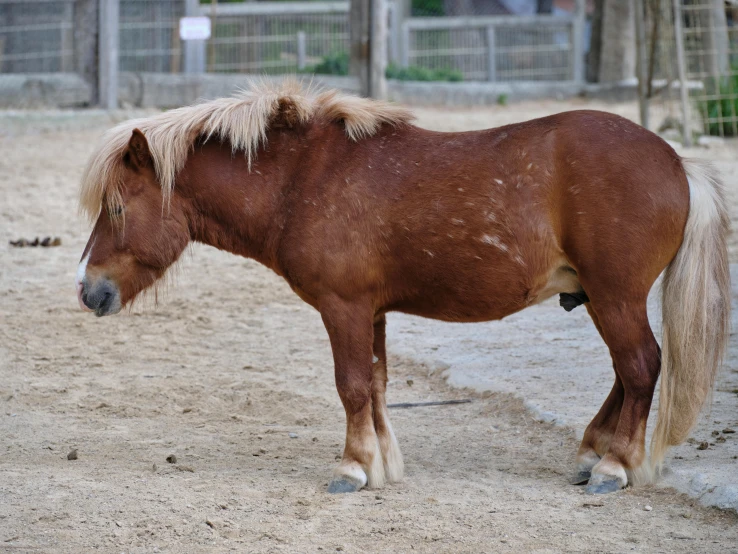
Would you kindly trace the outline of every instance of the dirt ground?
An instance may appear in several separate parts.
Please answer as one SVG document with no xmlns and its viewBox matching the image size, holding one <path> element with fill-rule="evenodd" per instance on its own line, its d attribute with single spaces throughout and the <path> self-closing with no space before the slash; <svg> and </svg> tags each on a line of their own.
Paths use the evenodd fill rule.
<svg viewBox="0 0 738 554">
<path fill-rule="evenodd" d="M 326 484 L 343 448 L 344 414 L 333 385 L 332 360 L 328 340 L 317 313 L 300 301 L 278 277 L 256 263 L 203 247 L 194 246 L 175 272 L 174 283 L 155 309 L 152 301 L 120 316 L 98 319 L 78 310 L 72 283 L 89 227 L 76 213 L 76 191 L 82 167 L 101 130 L 21 135 L 0 139 L 0 361 L 0 552 L 228 552 L 594 552 L 738 552 L 738 515 L 700 506 L 695 500 L 668 489 L 649 486 L 593 497 L 566 482 L 577 446 L 575 429 L 539 422 L 515 394 L 480 394 L 452 387 L 409 355 L 390 355 L 389 402 L 471 398 L 468 404 L 391 410 L 391 417 L 406 460 L 406 477 L 402 483 L 349 495 L 327 495 Z M 420 110 L 421 125 L 441 129 L 485 127 L 584 106 L 575 101 L 526 104 L 474 111 Z M 735 144 L 695 153 L 716 159 L 722 172 L 732 172 L 733 215 L 738 215 Z M 59 248 L 10 248 L 8 239 L 57 235 L 64 241 Z M 635 105 L 589 105 L 635 117 Z M 79 459 L 66 459 L 75 448 Z M 733 262 L 738 248 L 732 239 Z"/>
</svg>

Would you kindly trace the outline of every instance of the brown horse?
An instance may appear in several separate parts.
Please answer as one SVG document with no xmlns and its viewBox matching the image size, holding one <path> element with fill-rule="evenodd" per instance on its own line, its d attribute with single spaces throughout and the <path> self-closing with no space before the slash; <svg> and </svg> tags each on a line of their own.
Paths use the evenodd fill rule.
<svg viewBox="0 0 738 554">
<path fill-rule="evenodd" d="M 345 452 L 328 490 L 335 493 L 400 480 L 404 464 L 386 410 L 385 313 L 399 311 L 448 321 L 467 322 L 499 319 L 559 293 L 567 310 L 583 302 L 611 353 L 616 376 L 612 390 L 585 433 L 577 455 L 574 483 L 589 482 L 589 492 L 610 492 L 636 480 L 660 463 L 668 446 L 685 440 L 712 386 L 728 337 L 730 300 L 726 242 L 728 222 L 722 187 L 714 173 L 702 163 L 681 159 L 665 141 L 634 123 L 609 113 L 574 111 L 491 130 L 461 133 L 439 133 L 416 128 L 405 109 L 332 91 L 316 93 L 291 82 L 278 86 L 260 85 L 235 97 L 198 104 L 114 127 L 92 157 L 82 182 L 81 203 L 95 224 L 78 269 L 77 287 L 81 305 L 100 316 L 116 313 L 162 276 L 192 240 L 258 260 L 284 278 L 301 298 L 320 312 L 334 352 L 336 386 L 347 413 Z M 663 354 L 652 333 L 645 306 L 649 290 L 663 271 Z M 645 448 L 646 423 L 659 373 L 661 377 L 660 405 L 649 466 Z"/>
</svg>

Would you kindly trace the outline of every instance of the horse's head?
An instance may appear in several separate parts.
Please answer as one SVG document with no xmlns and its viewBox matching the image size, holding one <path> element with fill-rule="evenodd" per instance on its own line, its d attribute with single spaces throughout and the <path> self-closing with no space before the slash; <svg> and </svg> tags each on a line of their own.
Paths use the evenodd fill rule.
<svg viewBox="0 0 738 554">
<path fill-rule="evenodd" d="M 100 212 L 79 264 L 76 280 L 78 299 L 82 308 L 99 316 L 116 314 L 142 291 L 156 282 L 177 259 L 190 240 L 184 202 L 174 194 L 164 200 L 148 143 L 142 132 L 135 128 L 117 166 L 115 178 L 116 185 L 104 193 Z"/>
</svg>

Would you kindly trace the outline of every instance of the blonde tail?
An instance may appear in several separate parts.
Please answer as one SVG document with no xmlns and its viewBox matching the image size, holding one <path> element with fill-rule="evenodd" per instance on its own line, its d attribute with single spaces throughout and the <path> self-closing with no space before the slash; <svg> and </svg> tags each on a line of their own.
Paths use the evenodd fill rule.
<svg viewBox="0 0 738 554">
<path fill-rule="evenodd" d="M 662 286 L 663 331 L 660 394 L 658 417 L 651 444 L 651 467 L 655 470 L 661 467 L 667 448 L 684 441 L 695 423 L 705 401 L 712 391 L 716 375 L 721 365 L 729 336 L 731 292 L 729 268 L 726 241 L 729 230 L 729 218 L 722 185 L 713 167 L 701 161 L 683 160 L 683 166 L 689 182 L 690 206 L 682 244 L 676 256 L 665 270 Z"/>
</svg>

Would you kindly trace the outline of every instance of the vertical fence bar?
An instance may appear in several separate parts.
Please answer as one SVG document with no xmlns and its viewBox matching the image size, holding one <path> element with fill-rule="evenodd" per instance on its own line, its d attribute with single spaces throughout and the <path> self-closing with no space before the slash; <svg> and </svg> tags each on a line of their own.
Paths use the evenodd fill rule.
<svg viewBox="0 0 738 554">
<path fill-rule="evenodd" d="M 405 20 L 401 26 L 401 40 L 400 63 L 403 68 L 407 68 L 409 66 L 410 48 L 410 36 L 411 30 L 407 22 L 409 20 Z"/>
<path fill-rule="evenodd" d="M 60 44 L 61 55 L 60 64 L 60 70 L 63 72 L 69 72 L 73 71 L 74 63 L 74 58 L 73 54 L 74 46 L 73 23 L 74 17 L 74 7 L 73 3 L 69 2 L 64 5 L 62 23 L 63 27 L 61 31 Z"/>
<path fill-rule="evenodd" d="M 303 31 L 298 31 L 297 36 L 297 64 L 298 70 L 304 70 L 306 66 L 306 33 Z"/>
<path fill-rule="evenodd" d="M 692 142 L 690 124 L 690 114 L 687 84 L 685 56 L 683 35 L 682 22 L 681 0 L 673 0 L 674 22 L 674 31 L 676 42 L 678 75 L 680 82 L 680 94 L 682 111 L 683 127 L 683 142 L 684 146 L 691 146 Z"/>
<path fill-rule="evenodd" d="M 390 36 L 390 61 L 398 65 L 402 65 L 403 55 L 403 23 L 411 14 L 410 0 L 393 0 L 390 5 L 390 26 L 389 30 Z"/>
<path fill-rule="evenodd" d="M 487 55 L 487 73 L 488 81 L 493 82 L 497 80 L 496 56 L 495 45 L 495 26 L 488 26 L 486 29 Z"/>
<path fill-rule="evenodd" d="M 99 26 L 100 30 L 99 43 L 99 90 L 101 107 L 110 110 L 118 108 L 119 33 L 119 0 L 100 0 L 99 9 Z"/>
<path fill-rule="evenodd" d="M 370 33 L 371 29 L 370 0 L 350 0 L 349 26 L 350 38 L 350 75 L 357 77 L 359 81 L 359 94 L 366 96 L 370 96 Z"/>
<path fill-rule="evenodd" d="M 583 84 L 585 80 L 584 67 L 584 55 L 585 47 L 584 43 L 585 21 L 586 14 L 585 11 L 585 0 L 576 0 L 575 5 L 574 17 L 572 25 L 572 42 L 571 46 L 572 52 L 572 77 L 575 82 Z"/>
<path fill-rule="evenodd" d="M 636 67 L 638 82 L 638 92 L 640 119 L 640 123 L 644 128 L 649 128 L 649 101 L 647 97 L 649 86 L 648 80 L 649 76 L 647 65 L 645 28 L 645 14 L 643 0 L 634 0 L 634 12 L 637 48 L 636 49 Z"/>
<path fill-rule="evenodd" d="M 206 41 L 202 40 L 183 40 L 184 62 L 184 73 L 196 74 L 205 72 L 206 50 Z M 185 5 L 185 16 L 198 16 L 202 15 L 199 0 L 186 0 Z"/>
<path fill-rule="evenodd" d="M 387 0 L 372 0 L 370 4 L 370 68 L 369 73 L 370 97 L 384 100 L 387 96 L 386 68 L 387 64 Z"/>
</svg>

